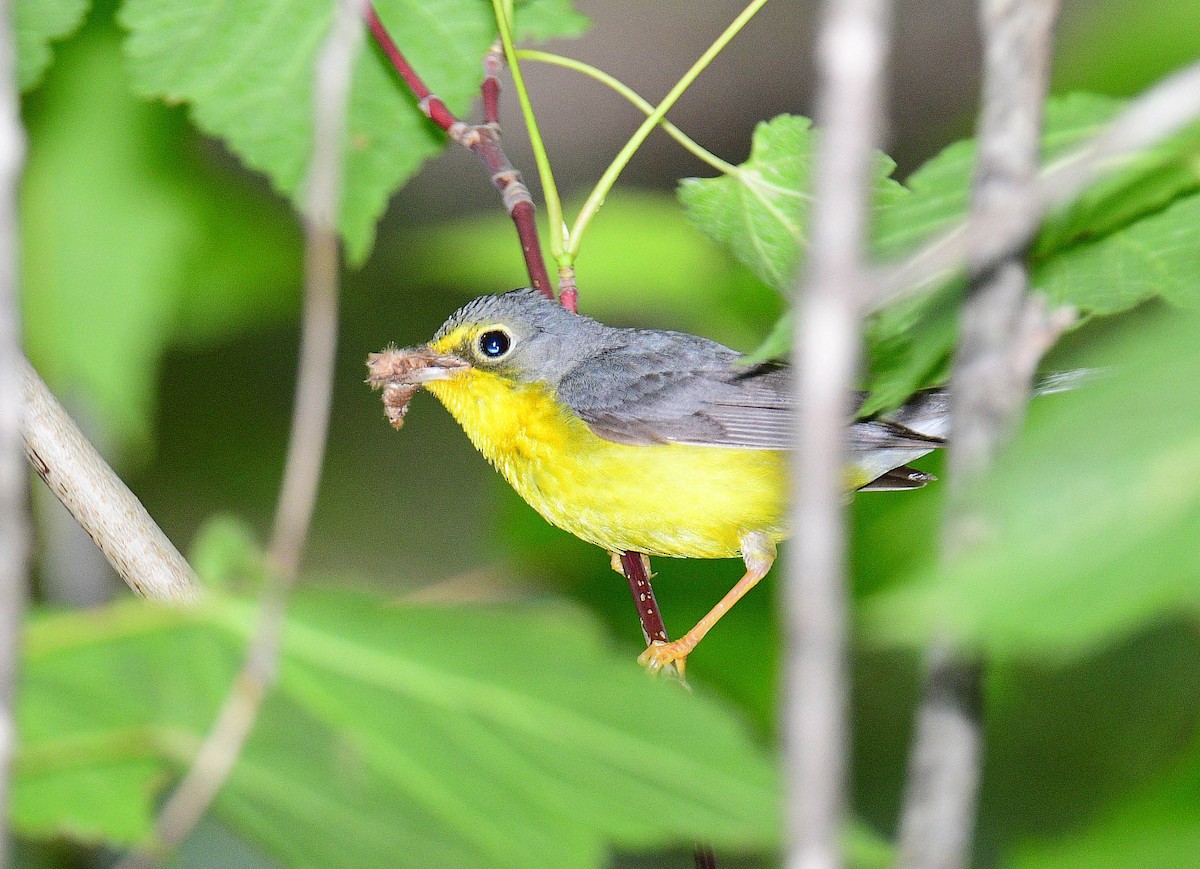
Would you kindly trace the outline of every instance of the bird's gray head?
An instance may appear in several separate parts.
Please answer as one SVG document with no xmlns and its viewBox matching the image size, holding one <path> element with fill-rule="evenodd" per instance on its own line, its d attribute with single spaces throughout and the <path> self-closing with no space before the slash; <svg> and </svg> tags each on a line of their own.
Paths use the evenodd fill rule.
<svg viewBox="0 0 1200 869">
<path fill-rule="evenodd" d="M 453 356 L 478 369 L 489 370 L 526 382 L 540 381 L 555 385 L 581 361 L 607 348 L 615 331 L 588 317 L 571 313 L 535 290 L 529 288 L 476 298 L 453 313 L 428 345 L 434 353 Z"/>
</svg>

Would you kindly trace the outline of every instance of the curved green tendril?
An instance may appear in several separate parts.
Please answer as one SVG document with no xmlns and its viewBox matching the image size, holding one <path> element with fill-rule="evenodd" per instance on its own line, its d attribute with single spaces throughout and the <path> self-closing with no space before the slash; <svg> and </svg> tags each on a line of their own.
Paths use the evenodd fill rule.
<svg viewBox="0 0 1200 869">
<path fill-rule="evenodd" d="M 518 59 L 555 65 L 582 73 L 605 85 L 626 99 L 646 115 L 654 113 L 654 106 L 631 88 L 613 76 L 589 64 L 564 56 L 538 50 L 518 49 L 516 53 Z M 696 142 L 672 123 L 664 118 L 659 120 L 659 126 L 684 148 L 703 162 L 723 174 L 736 175 L 741 171 L 738 167 L 721 159 Z"/>
<path fill-rule="evenodd" d="M 618 177 L 642 143 L 699 75 L 761 8 L 768 0 L 753 0 L 748 5 L 681 78 L 662 101 L 646 119 L 610 164 L 583 205 L 567 238 L 567 248 L 565 254 L 573 260 L 578 253 L 583 232 L 603 203 Z"/>
<path fill-rule="evenodd" d="M 551 254 L 560 268 L 574 260 L 574 253 L 569 251 L 561 202 L 546 150 L 519 65 L 512 32 L 512 0 L 492 0 L 505 57 L 510 69 L 538 170 L 549 221 Z"/>
</svg>

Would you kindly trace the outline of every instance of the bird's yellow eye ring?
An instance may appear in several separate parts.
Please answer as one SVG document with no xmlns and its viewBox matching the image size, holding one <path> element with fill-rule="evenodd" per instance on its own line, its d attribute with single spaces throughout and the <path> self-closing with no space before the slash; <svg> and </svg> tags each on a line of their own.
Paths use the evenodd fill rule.
<svg viewBox="0 0 1200 869">
<path fill-rule="evenodd" d="M 494 361 L 501 359 L 509 353 L 513 343 L 511 335 L 506 329 L 495 327 L 486 330 L 480 334 L 477 344 L 479 353 L 484 359 Z"/>
</svg>

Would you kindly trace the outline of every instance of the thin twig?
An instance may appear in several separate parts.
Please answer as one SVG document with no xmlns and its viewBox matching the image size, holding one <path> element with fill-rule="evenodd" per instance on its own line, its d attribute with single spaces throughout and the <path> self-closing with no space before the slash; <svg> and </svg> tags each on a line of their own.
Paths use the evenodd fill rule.
<svg viewBox="0 0 1200 869">
<path fill-rule="evenodd" d="M 29 363 L 22 359 L 21 374 L 24 405 L 21 428 L 28 462 L 96 543 L 114 569 L 138 596 L 166 603 L 191 603 L 198 599 L 201 587 L 193 570 L 136 498 L 80 431 Z"/>
<path fill-rule="evenodd" d="M 1028 196 L 1019 202 L 1006 200 L 979 211 L 925 243 L 917 252 L 877 271 L 874 291 L 867 304 L 870 310 L 882 309 L 904 297 L 926 291 L 937 281 L 964 267 L 969 253 L 985 269 L 1024 249 L 1035 235 L 1044 214 L 1069 203 L 1102 175 L 1120 168 L 1124 160 L 1155 145 L 1200 118 L 1200 61 L 1164 78 L 1127 105 L 1125 109 L 1098 134 L 1043 169 Z"/>
<path fill-rule="evenodd" d="M 796 536 L 785 591 L 785 768 L 788 796 L 786 809 L 789 869 L 833 869 L 843 864 L 839 841 L 844 810 L 847 737 L 846 593 L 846 554 L 844 469 L 848 460 L 845 432 L 852 415 L 851 399 L 859 358 L 859 312 L 870 285 L 865 253 L 872 172 L 883 118 L 883 85 L 890 7 L 887 0 L 825 0 L 818 46 L 821 85 L 816 114 L 821 131 L 816 162 L 809 261 L 795 301 L 798 316 L 792 357 L 797 361 L 797 452 L 793 460 L 791 525 Z"/>
<path fill-rule="evenodd" d="M 942 561 L 950 563 L 975 544 L 988 519 L 975 494 L 979 480 L 1021 420 L 1038 360 L 1056 331 L 1055 319 L 1028 292 L 1029 279 L 1024 250 L 1017 250 L 995 262 L 988 251 L 977 248 L 969 253 L 970 287 L 961 315 L 961 335 L 951 381 L 951 415 L 947 511 L 942 534 Z M 983 665 L 942 639 L 931 648 L 924 700 L 918 714 L 901 821 L 898 865 L 904 869 L 962 869 L 969 861 L 983 760 Z M 1040 157 L 1041 124 L 1058 0 L 981 0 L 981 17 L 985 54 L 983 109 L 979 131 L 972 214 L 1024 214 L 1029 210 Z"/>
<path fill-rule="evenodd" d="M 0 819 L 8 816 L 9 776 L 16 745 L 14 702 L 21 624 L 25 603 L 28 574 L 29 532 L 26 473 L 22 453 L 21 424 L 21 363 L 18 294 L 19 275 L 17 194 L 25 148 L 24 132 L 19 118 L 15 46 L 10 3 L 0 0 Z M 0 830 L 0 866 L 8 865 L 8 835 Z"/>
<path fill-rule="evenodd" d="M 451 139 L 474 153 L 484 162 L 494 185 L 501 194 L 506 209 L 514 223 L 527 267 L 530 285 L 548 298 L 554 297 L 538 239 L 533 201 L 519 171 L 515 169 L 503 150 L 498 124 L 491 120 L 481 125 L 469 125 L 456 118 L 441 99 L 429 89 L 404 56 L 388 32 L 373 5 L 367 2 L 364 9 L 365 20 L 374 39 L 403 80 L 418 99 L 418 108 L 448 134 Z M 498 114 L 499 82 L 490 65 L 495 52 L 489 52 L 485 62 L 483 89 L 486 115 Z"/>
<path fill-rule="evenodd" d="M 719 869 L 719 865 L 714 851 L 708 844 L 699 844 L 694 848 L 693 855 L 694 865 L 695 869 Z"/>
<path fill-rule="evenodd" d="M 288 451 L 267 558 L 277 573 L 290 582 L 296 576 L 315 504 L 324 459 L 334 381 L 338 330 L 339 258 L 337 219 L 341 197 L 345 128 L 353 59 L 361 43 L 362 29 L 360 21 L 349 16 L 360 14 L 365 4 L 351 0 L 337 0 L 334 24 L 317 58 L 314 87 L 313 146 L 305 202 L 305 283 L 297 377 Z"/>
<path fill-rule="evenodd" d="M 336 228 L 341 192 L 345 128 L 353 60 L 361 41 L 364 4 L 361 0 L 337 0 L 331 29 L 318 53 L 315 66 L 313 147 L 306 196 L 305 306 L 291 438 L 268 557 L 271 578 L 265 590 L 258 621 L 244 665 L 185 777 L 165 804 L 156 823 L 156 840 L 150 852 L 131 854 L 124 862 L 125 866 L 159 865 L 192 832 L 233 770 L 254 725 L 265 696 L 275 681 L 288 594 L 295 580 L 312 513 L 324 456 L 336 352 L 339 253 Z"/>
</svg>

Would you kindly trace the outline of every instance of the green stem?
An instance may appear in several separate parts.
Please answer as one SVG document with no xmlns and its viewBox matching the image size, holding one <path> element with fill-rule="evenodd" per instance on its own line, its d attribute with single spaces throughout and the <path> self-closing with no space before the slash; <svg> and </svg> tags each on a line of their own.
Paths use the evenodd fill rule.
<svg viewBox="0 0 1200 869">
<path fill-rule="evenodd" d="M 646 119 L 614 159 L 585 202 L 568 236 L 566 253 L 572 261 L 578 252 L 583 231 L 598 211 L 617 179 L 636 151 L 671 108 L 700 74 L 761 8 L 768 0 L 753 0 L 748 5 L 681 78 L 662 101 Z"/>
<path fill-rule="evenodd" d="M 561 202 L 546 150 L 519 65 L 512 32 L 512 0 L 492 0 L 506 60 L 510 68 L 518 98 L 527 127 L 528 134 L 540 177 L 550 228 L 550 247 L 552 255 L 560 268 L 573 260 L 573 255 L 568 255 L 566 249 L 565 227 Z"/>
<path fill-rule="evenodd" d="M 518 59 L 555 65 L 576 71 L 588 76 L 612 89 L 647 115 L 654 113 L 654 106 L 618 79 L 592 65 L 567 57 L 539 50 L 521 49 L 516 52 Z M 659 126 L 684 148 L 709 166 L 724 174 L 735 175 L 740 172 L 738 167 L 723 160 L 704 148 L 663 117 L 659 122 Z"/>
</svg>

